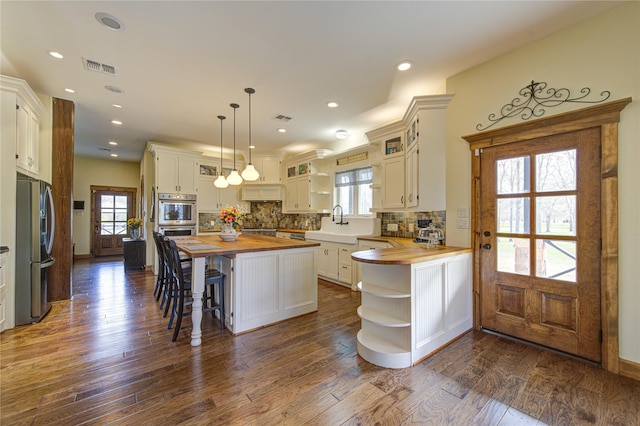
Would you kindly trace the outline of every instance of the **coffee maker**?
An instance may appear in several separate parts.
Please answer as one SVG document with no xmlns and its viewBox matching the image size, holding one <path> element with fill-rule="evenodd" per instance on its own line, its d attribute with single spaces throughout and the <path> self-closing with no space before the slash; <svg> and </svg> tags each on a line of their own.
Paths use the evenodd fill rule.
<svg viewBox="0 0 640 426">
<path fill-rule="evenodd" d="M 418 220 L 418 227 L 417 234 L 415 240 L 416 243 L 422 243 L 426 244 L 430 246 L 435 246 L 441 244 L 443 237 L 442 231 L 437 227 L 433 224 L 432 220 L 428 219 L 424 219 L 422 220 Z"/>
</svg>

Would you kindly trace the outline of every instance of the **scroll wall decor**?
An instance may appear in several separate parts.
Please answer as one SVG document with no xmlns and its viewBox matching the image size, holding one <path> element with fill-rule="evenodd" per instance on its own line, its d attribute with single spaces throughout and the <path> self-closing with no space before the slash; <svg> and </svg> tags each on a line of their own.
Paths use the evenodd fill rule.
<svg viewBox="0 0 640 426">
<path fill-rule="evenodd" d="M 504 105 L 500 111 L 500 116 L 494 113 L 490 114 L 488 117 L 490 124 L 483 126 L 481 122 L 475 127 L 479 131 L 483 131 L 490 128 L 504 119 L 514 117 L 520 115 L 522 120 L 526 120 L 543 116 L 546 112 L 546 108 L 555 107 L 564 103 L 599 103 L 608 99 L 611 94 L 608 90 L 600 93 L 601 99 L 595 100 L 584 99 L 590 95 L 591 89 L 585 87 L 580 90 L 580 96 L 571 97 L 571 91 L 566 88 L 555 89 L 553 88 L 547 88 L 547 82 L 536 82 L 532 80 L 530 84 L 521 89 L 519 92 L 520 97 L 514 99 L 509 103 Z"/>
</svg>

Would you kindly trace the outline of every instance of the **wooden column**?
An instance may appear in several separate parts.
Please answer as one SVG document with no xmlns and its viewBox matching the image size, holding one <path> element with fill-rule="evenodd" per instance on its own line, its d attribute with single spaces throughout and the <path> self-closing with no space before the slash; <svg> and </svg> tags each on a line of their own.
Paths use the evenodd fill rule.
<svg viewBox="0 0 640 426">
<path fill-rule="evenodd" d="M 74 137 L 74 105 L 72 101 L 54 98 L 53 102 L 52 157 L 52 186 L 55 211 L 55 236 L 52 254 L 57 261 L 51 268 L 49 279 L 48 300 L 53 301 L 70 299 L 71 295 L 73 251 L 72 228 L 73 198 Z"/>
</svg>

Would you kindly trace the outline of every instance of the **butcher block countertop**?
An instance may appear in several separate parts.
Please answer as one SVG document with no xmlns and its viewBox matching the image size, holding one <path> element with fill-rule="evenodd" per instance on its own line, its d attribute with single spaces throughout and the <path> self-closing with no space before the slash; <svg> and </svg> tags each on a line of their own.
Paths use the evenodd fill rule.
<svg viewBox="0 0 640 426">
<path fill-rule="evenodd" d="M 223 241 L 216 235 L 207 235 L 176 237 L 172 238 L 180 250 L 195 258 L 209 256 L 232 255 L 243 253 L 313 247 L 321 245 L 319 243 L 309 242 L 283 238 L 279 238 L 255 234 L 248 234 L 244 235 L 240 235 L 236 241 L 231 241 L 227 242 Z"/>
<path fill-rule="evenodd" d="M 369 250 L 354 252 L 351 257 L 355 260 L 359 262 L 375 264 L 405 265 L 434 260 L 459 254 L 472 252 L 472 248 L 465 248 L 445 246 L 437 246 L 429 249 L 425 244 L 420 244 L 414 243 L 412 239 L 407 238 L 383 237 L 359 237 L 359 240 L 365 240 L 386 242 L 392 245 L 392 248 Z"/>
<path fill-rule="evenodd" d="M 303 234 L 307 231 L 302 229 L 288 228 L 280 228 L 276 230 L 279 232 L 297 233 L 302 234 Z"/>
</svg>

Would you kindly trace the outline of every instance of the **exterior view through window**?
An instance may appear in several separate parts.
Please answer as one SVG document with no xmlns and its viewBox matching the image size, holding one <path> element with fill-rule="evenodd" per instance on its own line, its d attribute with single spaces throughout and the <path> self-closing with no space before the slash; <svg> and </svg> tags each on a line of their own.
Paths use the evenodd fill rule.
<svg viewBox="0 0 640 426">
<path fill-rule="evenodd" d="M 125 195 L 101 195 L 100 204 L 100 235 L 123 235 L 127 233 L 128 197 Z"/>
<path fill-rule="evenodd" d="M 372 167 L 364 167 L 335 173 L 335 183 L 334 198 L 335 204 L 341 205 L 345 215 L 370 215 L 370 209 L 372 206 L 372 191 L 370 186 L 372 181 Z"/>
<path fill-rule="evenodd" d="M 576 282 L 576 201 L 577 197 L 576 176 L 576 149 L 545 153 L 533 156 L 535 163 L 535 174 L 531 176 L 530 156 L 503 159 L 496 162 L 496 186 L 498 229 L 498 252 L 497 267 L 498 271 L 566 281 Z M 529 239 L 532 233 L 530 227 L 531 215 L 535 215 L 535 270 L 532 275 Z M 532 191 L 532 177 L 535 187 Z M 508 238 L 499 234 L 509 234 Z M 519 238 L 513 234 L 524 236 Z"/>
</svg>

